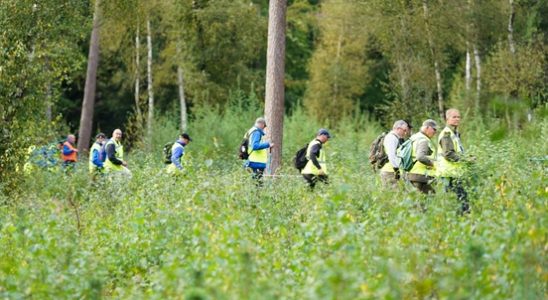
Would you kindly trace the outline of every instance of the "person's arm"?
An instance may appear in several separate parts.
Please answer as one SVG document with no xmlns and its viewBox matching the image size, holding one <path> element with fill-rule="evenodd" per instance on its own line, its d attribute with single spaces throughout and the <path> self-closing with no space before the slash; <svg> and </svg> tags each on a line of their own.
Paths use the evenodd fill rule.
<svg viewBox="0 0 548 300">
<path fill-rule="evenodd" d="M 451 138 L 451 135 L 448 131 L 442 138 L 440 141 L 440 145 L 442 149 L 442 156 L 447 160 L 451 162 L 457 162 L 461 160 L 461 158 L 454 148 L 454 146 L 453 142 Z"/>
<path fill-rule="evenodd" d="M 103 163 L 100 158 L 100 154 L 98 150 L 96 150 L 96 149 L 92 151 L 92 163 L 98 167 L 101 168 L 103 167 Z"/>
<path fill-rule="evenodd" d="M 184 148 L 182 147 L 175 147 L 171 157 L 171 161 L 178 169 L 182 170 L 183 168 L 181 164 L 180 158 L 184 155 Z"/>
<path fill-rule="evenodd" d="M 310 157 L 310 159 L 309 159 L 313 164 L 315 167 L 321 170 L 321 166 L 317 159 L 319 156 L 321 148 L 321 144 L 318 143 L 311 146 Z"/>
<path fill-rule="evenodd" d="M 115 145 L 111 143 L 112 144 L 107 145 L 106 149 L 107 155 L 108 160 L 115 165 L 123 165 L 123 162 L 117 158 L 116 159 L 115 153 L 116 153 L 115 149 Z"/>
<path fill-rule="evenodd" d="M 64 144 L 63 147 L 63 154 L 65 155 L 69 155 L 76 151 L 77 150 L 73 148 L 66 144 Z"/>
<path fill-rule="evenodd" d="M 265 149 L 270 147 L 270 143 L 268 142 L 261 143 L 260 141 L 261 139 L 261 133 L 257 130 L 256 130 L 251 134 L 250 141 L 251 149 L 254 151 Z"/>
<path fill-rule="evenodd" d="M 387 134 L 384 140 L 383 146 L 388 157 L 390 163 L 394 169 L 398 169 L 399 167 L 396 151 L 399 144 L 399 141 L 397 137 L 393 134 Z"/>
<path fill-rule="evenodd" d="M 428 157 L 431 153 L 431 151 L 429 147 L 429 141 L 425 139 L 418 141 L 416 157 L 417 161 L 418 161 L 428 166 L 432 167 L 434 166 L 434 162 Z"/>
</svg>

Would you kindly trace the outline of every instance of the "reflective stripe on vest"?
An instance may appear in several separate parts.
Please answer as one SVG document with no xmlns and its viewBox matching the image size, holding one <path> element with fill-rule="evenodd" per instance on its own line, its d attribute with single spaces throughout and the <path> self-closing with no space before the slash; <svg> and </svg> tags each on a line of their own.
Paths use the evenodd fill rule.
<svg viewBox="0 0 548 300">
<path fill-rule="evenodd" d="M 319 170 L 313 163 L 310 159 L 311 155 L 312 146 L 314 145 L 321 144 L 321 142 L 315 139 L 311 142 L 310 142 L 306 152 L 306 156 L 308 160 L 308 161 L 305 167 L 301 172 L 301 174 L 310 174 L 317 175 L 319 174 Z M 321 168 L 326 175 L 328 174 L 327 170 L 326 161 L 326 157 L 324 149 L 322 148 L 319 153 L 319 157 L 317 159 L 321 167 Z"/>
<path fill-rule="evenodd" d="M 107 143 L 105 147 L 107 147 L 111 144 L 114 144 L 115 148 L 115 157 L 120 160 L 123 160 L 124 153 L 122 144 L 112 139 L 110 139 Z M 119 171 L 123 170 L 124 167 L 121 165 L 117 165 L 113 164 L 107 156 L 107 157 L 104 164 L 106 170 L 108 171 L 112 170 L 115 171 Z"/>
<path fill-rule="evenodd" d="M 251 138 L 251 134 L 256 130 L 260 130 L 254 127 L 247 132 L 248 139 L 249 137 L 248 146 L 248 151 L 249 155 L 248 160 L 251 162 L 262 163 L 266 164 L 268 160 L 268 149 L 254 150 L 252 150 Z M 263 134 L 260 138 L 259 142 L 262 143 L 264 142 L 263 140 L 264 136 Z"/>
<path fill-rule="evenodd" d="M 435 176 L 435 170 L 420 162 L 416 160 L 416 155 L 417 149 L 419 142 L 426 140 L 428 142 L 428 146 L 433 153 L 427 157 L 434 160 L 435 154 L 434 148 L 430 139 L 425 135 L 421 132 L 419 132 L 414 135 L 413 139 L 412 154 L 412 160 L 415 162 L 412 168 L 408 173 L 429 176 Z"/>
<path fill-rule="evenodd" d="M 93 163 L 93 152 L 96 151 L 98 152 L 100 159 L 101 151 L 101 145 L 95 142 L 92 146 L 90 150 L 89 157 L 89 170 L 90 172 L 94 172 L 97 170 L 97 166 Z"/>
<path fill-rule="evenodd" d="M 443 156 L 443 150 L 441 147 L 441 141 L 444 136 L 446 136 L 448 132 L 453 143 L 453 147 L 456 153 L 460 155 L 464 154 L 464 149 L 461 140 L 447 125 L 440 134 L 438 138 L 438 162 L 437 171 L 439 176 L 444 177 L 457 177 L 462 176 L 463 172 L 462 164 L 458 162 L 453 162 L 446 160 Z"/>
</svg>

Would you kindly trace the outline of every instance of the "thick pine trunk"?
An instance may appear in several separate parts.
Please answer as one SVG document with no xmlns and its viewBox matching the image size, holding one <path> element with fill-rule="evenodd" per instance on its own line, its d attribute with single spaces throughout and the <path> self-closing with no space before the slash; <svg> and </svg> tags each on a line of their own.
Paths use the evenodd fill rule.
<svg viewBox="0 0 548 300">
<path fill-rule="evenodd" d="M 180 115 L 181 121 L 180 126 L 181 132 L 186 132 L 187 126 L 187 110 L 185 97 L 184 90 L 184 76 L 180 61 L 181 59 L 181 54 L 180 45 L 178 42 L 177 47 L 177 54 L 178 59 L 177 68 L 177 76 L 179 92 L 180 108 Z"/>
<path fill-rule="evenodd" d="M 147 68 L 148 90 L 148 109 L 147 130 L 148 146 L 151 147 L 152 137 L 152 133 L 154 117 L 154 97 L 153 93 L 152 70 L 152 44 L 151 31 L 150 20 L 151 19 L 147 18 L 147 46 L 148 50 L 147 61 Z"/>
<path fill-rule="evenodd" d="M 92 30 L 89 50 L 87 71 L 81 115 L 79 131 L 79 135 L 77 147 L 80 153 L 89 149 L 93 119 L 95 101 L 96 81 L 96 77 L 99 59 L 99 42 L 100 8 L 100 0 L 97 0 L 95 4 L 95 10 L 93 20 L 93 26 Z"/>
<path fill-rule="evenodd" d="M 138 114 L 139 120 L 141 120 L 142 112 L 141 113 L 140 102 L 140 29 L 138 24 L 137 27 L 135 39 L 135 52 L 136 50 L 135 59 L 135 90 L 134 94 L 136 110 L 137 114 Z"/>
<path fill-rule="evenodd" d="M 268 43 L 267 54 L 266 82 L 265 105 L 265 116 L 268 123 L 268 137 L 276 146 L 272 150 L 269 167 L 270 174 L 274 174 L 277 169 L 281 164 L 282 150 L 284 103 L 285 44 L 286 14 L 287 0 L 272 0 L 269 5 Z"/>
</svg>

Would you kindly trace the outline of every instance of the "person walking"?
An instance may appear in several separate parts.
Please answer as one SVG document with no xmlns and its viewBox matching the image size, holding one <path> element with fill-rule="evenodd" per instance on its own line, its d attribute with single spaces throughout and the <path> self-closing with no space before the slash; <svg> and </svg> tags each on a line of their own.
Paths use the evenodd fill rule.
<svg viewBox="0 0 548 300">
<path fill-rule="evenodd" d="M 308 184 L 311 190 L 313 189 L 318 181 L 328 184 L 328 174 L 326 162 L 326 155 L 325 151 L 323 147 L 331 137 L 331 136 L 327 129 L 321 128 L 317 133 L 315 139 L 311 141 L 308 145 L 306 152 L 306 157 L 308 161 L 305 167 L 302 169 L 301 174 Z"/>
<path fill-rule="evenodd" d="M 389 159 L 380 170 L 380 174 L 383 185 L 391 187 L 396 187 L 400 178 L 399 162 L 397 156 L 397 149 L 409 135 L 411 127 L 407 121 L 399 120 L 394 123 L 391 131 L 384 137 L 383 146 L 385 153 Z"/>
<path fill-rule="evenodd" d="M 104 162 L 106 158 L 102 152 L 103 146 L 106 140 L 106 136 L 103 132 L 96 135 L 96 140 L 93 144 L 90 150 L 89 157 L 89 171 L 92 175 L 92 178 L 95 180 L 97 176 L 103 173 L 104 167 Z"/>
<path fill-rule="evenodd" d="M 410 137 L 412 144 L 412 152 L 411 154 L 414 164 L 410 171 L 407 174 L 407 178 L 411 183 L 414 186 L 421 192 L 425 194 L 436 193 L 431 183 L 434 182 L 436 149 L 431 139 L 436 134 L 437 128 L 437 124 L 434 120 L 428 119 L 423 122 L 419 132 Z"/>
<path fill-rule="evenodd" d="M 247 131 L 244 138 L 248 137 L 248 144 L 247 151 L 249 155 L 248 159 L 244 165 L 251 170 L 253 174 L 252 177 L 257 180 L 258 184 L 261 184 L 263 175 L 265 170 L 268 159 L 268 150 L 275 146 L 273 143 L 264 140 L 265 133 L 264 130 L 267 126 L 265 119 L 262 116 L 256 119 L 254 126 Z"/>
<path fill-rule="evenodd" d="M 61 156 L 63 163 L 63 168 L 66 169 L 74 169 L 78 156 L 78 149 L 75 147 L 76 143 L 76 138 L 74 135 L 70 134 L 67 137 L 66 141 L 63 143 L 62 148 Z"/>
<path fill-rule="evenodd" d="M 437 151 L 438 157 L 438 164 L 437 171 L 444 185 L 445 191 L 451 191 L 455 193 L 460 203 L 460 213 L 467 213 L 470 211 L 467 193 L 463 185 L 464 163 L 466 163 L 464 148 L 461 141 L 461 136 L 458 127 L 460 125 L 461 117 L 460 112 L 453 108 L 446 111 L 446 127 L 440 133 L 438 137 L 438 147 Z"/>
<path fill-rule="evenodd" d="M 131 177 L 131 171 L 127 167 L 127 163 L 124 159 L 124 151 L 123 146 L 121 143 L 122 135 L 122 131 L 119 129 L 115 129 L 110 140 L 106 144 L 106 154 L 107 156 L 104 165 L 106 173 L 111 174 L 118 174 L 126 176 Z"/>
<path fill-rule="evenodd" d="M 171 148 L 171 162 L 166 168 L 168 174 L 172 174 L 181 173 L 183 170 L 182 160 L 185 153 L 185 148 L 192 140 L 187 133 L 182 133 L 179 137 L 175 142 Z"/>
</svg>

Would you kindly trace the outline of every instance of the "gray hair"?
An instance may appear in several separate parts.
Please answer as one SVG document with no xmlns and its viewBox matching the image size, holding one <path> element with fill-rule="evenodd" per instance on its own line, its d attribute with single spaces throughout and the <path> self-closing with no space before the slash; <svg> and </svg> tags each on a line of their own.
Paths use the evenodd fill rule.
<svg viewBox="0 0 548 300">
<path fill-rule="evenodd" d="M 392 129 L 395 130 L 399 128 L 404 128 L 404 129 L 408 127 L 408 123 L 406 121 L 402 120 L 397 120 L 394 124 Z"/>
<path fill-rule="evenodd" d="M 260 117 L 256 119 L 255 124 L 255 125 L 262 124 L 266 125 L 266 121 L 264 117 Z"/>
<path fill-rule="evenodd" d="M 446 111 L 445 116 L 446 120 L 448 120 L 451 115 L 455 113 L 459 113 L 460 114 L 459 110 L 454 108 L 451 108 Z"/>
<path fill-rule="evenodd" d="M 438 127 L 436 121 L 435 121 L 431 119 L 428 119 L 423 122 L 421 127 L 421 131 L 424 131 L 427 127 L 431 127 L 437 130 Z"/>
</svg>

